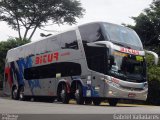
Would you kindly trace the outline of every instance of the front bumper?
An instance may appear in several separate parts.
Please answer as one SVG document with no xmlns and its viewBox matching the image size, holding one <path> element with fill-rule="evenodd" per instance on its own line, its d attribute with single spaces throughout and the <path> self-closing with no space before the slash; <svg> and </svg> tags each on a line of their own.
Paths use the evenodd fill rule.
<svg viewBox="0 0 160 120">
<path fill-rule="evenodd" d="M 128 99 L 140 100 L 144 100 L 144 102 L 147 98 L 148 91 L 148 87 L 143 87 L 145 86 L 143 85 L 147 83 L 138 83 L 127 82 L 119 80 L 117 81 L 119 82 L 110 82 L 112 83 L 106 82 L 105 95 L 105 97 L 109 98 L 113 98 Z"/>
</svg>

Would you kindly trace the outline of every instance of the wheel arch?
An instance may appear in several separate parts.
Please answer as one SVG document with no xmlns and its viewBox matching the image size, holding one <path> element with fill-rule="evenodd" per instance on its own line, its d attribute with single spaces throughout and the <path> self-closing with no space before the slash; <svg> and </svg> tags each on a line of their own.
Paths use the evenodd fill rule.
<svg viewBox="0 0 160 120">
<path fill-rule="evenodd" d="M 13 92 L 13 89 L 17 88 L 18 90 L 18 86 L 15 84 L 13 84 L 11 89 Z"/>
<path fill-rule="evenodd" d="M 84 85 L 82 81 L 83 80 L 78 79 L 77 80 L 73 80 L 71 83 L 71 91 L 73 94 L 76 88 L 76 84 L 80 84 L 83 88 Z"/>
<path fill-rule="evenodd" d="M 61 80 L 59 80 L 57 87 L 56 93 L 57 93 L 60 86 L 60 85 L 65 84 L 67 87 L 67 92 L 70 93 L 70 84 L 67 80 L 63 79 Z"/>
</svg>

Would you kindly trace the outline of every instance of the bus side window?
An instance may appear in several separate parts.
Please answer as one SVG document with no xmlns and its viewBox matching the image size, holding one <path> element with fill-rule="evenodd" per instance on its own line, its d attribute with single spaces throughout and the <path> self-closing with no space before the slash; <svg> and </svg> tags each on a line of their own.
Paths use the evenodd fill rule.
<svg viewBox="0 0 160 120">
<path fill-rule="evenodd" d="M 108 63 L 106 62 L 108 62 L 107 58 L 108 60 L 107 55 L 108 57 L 107 52 L 107 48 L 105 47 L 92 47 L 88 46 L 87 49 L 86 56 L 87 62 L 89 69 L 102 73 L 107 74 L 108 67 Z"/>
<path fill-rule="evenodd" d="M 45 65 L 34 67 L 24 69 L 24 78 L 27 80 L 40 79 L 51 78 L 55 78 L 57 73 L 61 73 L 61 77 L 65 77 L 72 76 L 81 75 L 81 65 L 77 63 L 67 62 L 62 62 L 58 63 L 54 63 L 46 65 Z"/>
<path fill-rule="evenodd" d="M 99 24 L 95 23 L 97 24 L 91 24 L 83 26 L 80 26 L 79 29 L 81 36 L 83 44 L 84 43 L 88 43 L 93 42 L 100 41 L 104 40 L 104 37 L 102 33 L 102 30 Z"/>
<path fill-rule="evenodd" d="M 102 33 L 102 30 L 100 24 L 94 23 L 92 24 L 87 25 L 83 26 L 80 26 L 79 29 L 81 36 L 82 40 L 85 53 L 87 61 L 88 68 L 95 71 L 106 74 L 107 72 L 107 48 L 105 47 L 100 47 L 88 46 L 87 43 L 89 43 L 99 41 L 104 41 L 104 37 Z"/>
<path fill-rule="evenodd" d="M 69 32 L 62 33 L 61 38 L 61 48 L 64 49 L 78 49 L 78 45 L 76 33 L 75 31 L 67 31 Z"/>
</svg>

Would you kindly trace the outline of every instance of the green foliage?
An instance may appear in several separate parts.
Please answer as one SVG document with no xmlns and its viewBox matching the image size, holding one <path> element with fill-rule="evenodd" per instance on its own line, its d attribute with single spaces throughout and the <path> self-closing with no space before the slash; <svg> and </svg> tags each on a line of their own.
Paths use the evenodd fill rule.
<svg viewBox="0 0 160 120">
<path fill-rule="evenodd" d="M 136 31 L 140 37 L 144 46 L 144 48 L 149 50 L 154 51 L 159 54 L 160 54 L 160 1 L 158 0 L 153 0 L 153 1 L 150 5 L 150 7 L 146 9 L 140 14 L 136 17 L 132 17 L 132 18 L 135 22 L 136 23 L 135 26 L 129 25 L 125 25 L 129 27 L 130 27 Z M 147 67 L 148 83 L 148 97 L 147 102 L 150 104 L 160 105 L 160 62 L 157 66 L 153 64 L 153 56 L 149 55 L 146 56 L 147 60 Z"/>
<path fill-rule="evenodd" d="M 28 38 L 29 39 L 31 39 L 36 29 L 39 28 L 44 27 L 49 20 L 55 24 L 61 24 L 65 23 L 72 24 L 76 23 L 76 18 L 79 18 L 83 16 L 84 10 L 81 6 L 81 3 L 77 0 L 1 0 L 0 3 L 0 20 L 3 21 L 7 22 L 9 26 L 18 31 L 20 40 L 21 39 L 26 39 L 27 37 L 28 32 L 32 29 L 32 31 Z M 25 28 L 25 32 L 23 38 L 21 32 L 21 28 Z"/>
<path fill-rule="evenodd" d="M 147 101 L 149 104 L 160 105 L 160 61 L 159 64 L 157 66 L 152 63 L 154 63 L 153 60 L 154 59 L 152 55 L 147 55 L 146 57 L 147 61 L 147 65 L 148 69 L 147 67 L 148 82 L 148 96 Z"/>
<path fill-rule="evenodd" d="M 158 0 L 153 0 L 153 1 L 149 8 L 145 9 L 141 14 L 136 17 L 132 17 L 132 18 L 135 22 L 136 23 L 135 26 L 128 25 L 128 27 L 130 27 L 134 29 L 138 34 L 140 37 L 142 41 L 144 46 L 154 46 L 155 48 L 155 44 L 157 47 L 160 43 L 160 33 L 159 35 L 160 31 L 160 1 Z"/>
<path fill-rule="evenodd" d="M 16 38 L 14 39 L 9 39 L 6 41 L 1 41 L 0 44 L 0 81 L 3 80 L 3 75 L 4 71 L 5 61 L 6 55 L 8 50 L 14 48 L 25 44 L 30 42 L 30 40 L 25 40 L 27 39 L 23 40 L 19 39 L 20 38 Z"/>
<path fill-rule="evenodd" d="M 148 76 L 149 81 L 156 80 L 160 81 L 160 64 L 156 65 L 154 63 L 154 59 L 152 55 L 148 55 L 146 56 L 147 60 L 147 68 L 148 66 L 147 70 Z"/>
</svg>

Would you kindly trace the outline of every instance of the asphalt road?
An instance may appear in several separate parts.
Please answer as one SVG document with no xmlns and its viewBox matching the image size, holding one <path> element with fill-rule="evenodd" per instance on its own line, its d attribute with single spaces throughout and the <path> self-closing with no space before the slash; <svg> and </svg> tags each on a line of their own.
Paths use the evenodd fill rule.
<svg viewBox="0 0 160 120">
<path fill-rule="evenodd" d="M 56 102 L 54 103 L 39 102 L 25 101 L 18 101 L 4 98 L 0 98 L 0 112 L 1 114 L 5 113 L 16 114 L 160 114 L 160 106 L 153 106 L 135 105 L 123 104 L 119 104 L 115 107 L 112 107 L 107 104 L 108 103 L 103 103 L 99 106 L 89 105 L 76 105 L 73 100 L 72 102 L 71 100 L 70 104 L 64 104 Z"/>
</svg>

